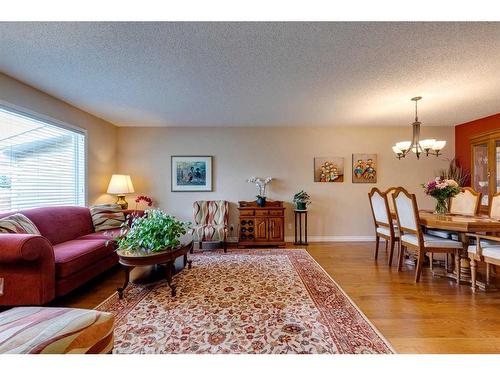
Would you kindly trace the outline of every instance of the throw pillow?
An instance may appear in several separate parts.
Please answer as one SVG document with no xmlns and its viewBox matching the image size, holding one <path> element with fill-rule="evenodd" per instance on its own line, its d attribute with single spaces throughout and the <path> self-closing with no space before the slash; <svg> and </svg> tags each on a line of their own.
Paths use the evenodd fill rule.
<svg viewBox="0 0 500 375">
<path fill-rule="evenodd" d="M 125 216 L 122 210 L 120 205 L 114 204 L 108 204 L 106 205 L 99 205 L 91 207 L 90 210 L 91 215 L 95 231 L 97 232 L 102 231 L 113 229 L 120 228 L 125 221 Z"/>
<path fill-rule="evenodd" d="M 10 215 L 0 219 L 0 233 L 30 234 L 40 235 L 39 231 L 35 224 L 28 218 L 24 215 L 19 213 L 15 213 L 17 214 Z"/>
</svg>

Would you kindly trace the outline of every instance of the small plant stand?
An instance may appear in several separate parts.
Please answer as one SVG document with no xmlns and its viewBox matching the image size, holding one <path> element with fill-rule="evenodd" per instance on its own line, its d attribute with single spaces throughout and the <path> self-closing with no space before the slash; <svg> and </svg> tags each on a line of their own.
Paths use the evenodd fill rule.
<svg viewBox="0 0 500 375">
<path fill-rule="evenodd" d="M 307 219 L 308 211 L 306 210 L 299 210 L 295 209 L 294 211 L 295 219 L 295 232 L 294 245 L 308 245 L 307 239 L 307 235 L 308 217 Z M 303 230 L 302 219 L 303 216 L 304 218 L 304 232 Z M 303 231 L 304 233 L 304 241 L 303 238 Z"/>
</svg>

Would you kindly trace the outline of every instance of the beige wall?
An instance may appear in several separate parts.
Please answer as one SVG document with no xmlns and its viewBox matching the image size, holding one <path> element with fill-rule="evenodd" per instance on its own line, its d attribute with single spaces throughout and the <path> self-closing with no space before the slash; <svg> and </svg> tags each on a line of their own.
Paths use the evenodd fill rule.
<svg viewBox="0 0 500 375">
<path fill-rule="evenodd" d="M 111 174 L 115 173 L 117 146 L 116 148 L 117 127 L 105 121 L 38 90 L 1 73 L 0 74 L 0 101 L 55 119 L 86 130 L 88 135 L 88 204 L 109 201 L 110 197 L 104 194 L 107 188 Z"/>
<path fill-rule="evenodd" d="M 404 127 L 369 127 L 291 128 L 118 128 L 118 168 L 120 173 L 131 174 L 137 192 L 151 195 L 158 206 L 183 219 L 191 219 L 191 204 L 197 199 L 224 199 L 231 202 L 230 221 L 236 226 L 232 236 L 236 236 L 237 220 L 236 201 L 241 200 L 251 200 L 255 198 L 255 185 L 245 182 L 249 176 L 271 176 L 275 179 L 269 187 L 268 196 L 272 199 L 290 202 L 295 192 L 303 188 L 311 195 L 313 203 L 310 207 L 309 219 L 311 240 L 349 240 L 373 235 L 373 225 L 367 197 L 367 193 L 374 185 L 384 189 L 393 185 L 402 185 L 415 192 L 422 208 L 432 208 L 433 201 L 423 194 L 420 185 L 433 177 L 437 169 L 446 165 L 444 158 L 424 157 L 418 162 L 413 154 L 405 160 L 399 161 L 393 155 L 391 147 L 396 141 L 411 139 L 411 125 Z M 214 155 L 214 193 L 170 192 L 170 155 Z M 345 158 L 346 171 L 344 183 L 313 183 L 313 160 L 314 156 L 341 156 Z M 378 153 L 378 184 L 352 184 L 350 168 L 353 152 Z M 447 140 L 444 157 L 454 157 L 454 127 L 423 127 L 422 132 L 423 136 Z M 287 236 L 293 235 L 291 225 L 293 221 L 291 202 L 287 207 Z"/>
</svg>

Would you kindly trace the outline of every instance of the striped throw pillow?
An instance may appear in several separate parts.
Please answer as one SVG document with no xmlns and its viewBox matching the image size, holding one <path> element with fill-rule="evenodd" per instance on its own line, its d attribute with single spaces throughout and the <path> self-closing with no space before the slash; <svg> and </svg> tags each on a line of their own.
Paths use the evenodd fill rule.
<svg viewBox="0 0 500 375">
<path fill-rule="evenodd" d="M 125 216 L 121 209 L 120 205 L 110 204 L 108 205 L 100 205 L 91 207 L 90 210 L 91 215 L 95 231 L 97 232 L 102 231 L 119 228 L 125 221 Z"/>
<path fill-rule="evenodd" d="M 28 218 L 24 215 L 19 213 L 15 213 L 17 214 L 10 215 L 0 219 L 0 233 L 30 234 L 40 235 L 39 231 L 35 224 Z"/>
</svg>

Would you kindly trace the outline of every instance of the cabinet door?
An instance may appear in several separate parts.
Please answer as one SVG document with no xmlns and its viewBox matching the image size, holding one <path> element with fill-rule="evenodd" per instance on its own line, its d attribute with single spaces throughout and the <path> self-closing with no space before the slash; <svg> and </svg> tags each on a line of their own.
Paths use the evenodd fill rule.
<svg viewBox="0 0 500 375">
<path fill-rule="evenodd" d="M 267 241 L 268 235 L 268 219 L 264 218 L 260 218 L 256 217 L 255 220 L 255 240 L 258 241 Z"/>
<path fill-rule="evenodd" d="M 284 237 L 284 219 L 280 217 L 281 218 L 270 218 L 269 221 L 269 241 L 283 241 Z"/>
<path fill-rule="evenodd" d="M 472 187 L 477 191 L 482 193 L 482 199 L 481 206 L 488 206 L 489 201 L 490 185 L 490 175 L 488 159 L 488 144 L 486 141 L 485 143 L 473 144 L 472 147 Z"/>
</svg>

